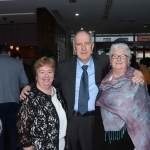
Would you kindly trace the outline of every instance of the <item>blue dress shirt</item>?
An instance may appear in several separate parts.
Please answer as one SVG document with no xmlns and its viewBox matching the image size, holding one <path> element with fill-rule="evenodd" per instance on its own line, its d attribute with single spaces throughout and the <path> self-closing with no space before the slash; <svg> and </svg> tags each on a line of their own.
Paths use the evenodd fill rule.
<svg viewBox="0 0 150 150">
<path fill-rule="evenodd" d="M 88 102 L 88 111 L 91 111 L 95 110 L 95 103 L 96 97 L 98 93 L 98 88 L 95 83 L 95 68 L 94 63 L 92 58 L 91 56 L 87 64 L 85 65 L 88 65 L 88 69 L 87 70 L 88 74 L 89 86 L 89 94 L 90 98 Z M 82 74 L 83 71 L 81 67 L 84 65 L 79 59 L 77 59 L 76 72 L 76 78 L 75 93 L 75 99 L 74 110 L 77 111 L 78 111 L 78 102 L 79 94 L 80 82 Z"/>
</svg>

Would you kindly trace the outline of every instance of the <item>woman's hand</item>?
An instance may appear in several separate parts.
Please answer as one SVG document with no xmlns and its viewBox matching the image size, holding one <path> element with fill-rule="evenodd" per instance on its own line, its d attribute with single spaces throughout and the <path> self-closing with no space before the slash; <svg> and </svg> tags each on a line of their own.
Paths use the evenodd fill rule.
<svg viewBox="0 0 150 150">
<path fill-rule="evenodd" d="M 20 96 L 20 100 L 24 100 L 26 97 L 26 95 L 29 95 L 29 92 L 31 88 L 28 84 L 27 86 L 24 87 L 21 92 Z"/>
<path fill-rule="evenodd" d="M 29 146 L 31 147 L 25 147 L 22 149 L 27 150 L 33 150 L 33 146 Z"/>
<path fill-rule="evenodd" d="M 136 83 L 142 83 L 140 84 L 144 83 L 144 78 L 142 72 L 138 70 L 135 70 L 134 73 L 134 77 L 132 79 L 133 82 Z"/>
</svg>

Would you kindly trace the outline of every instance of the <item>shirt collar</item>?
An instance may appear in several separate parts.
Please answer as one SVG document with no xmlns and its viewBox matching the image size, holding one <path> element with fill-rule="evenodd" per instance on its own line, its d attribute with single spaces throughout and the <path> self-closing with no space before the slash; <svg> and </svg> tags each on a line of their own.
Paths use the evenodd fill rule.
<svg viewBox="0 0 150 150">
<path fill-rule="evenodd" d="M 92 67 L 93 65 L 93 58 L 91 56 L 90 58 L 86 65 L 88 65 L 88 67 Z M 86 64 L 83 64 L 77 57 L 77 64 L 78 68 L 80 68 L 84 65 Z"/>
</svg>

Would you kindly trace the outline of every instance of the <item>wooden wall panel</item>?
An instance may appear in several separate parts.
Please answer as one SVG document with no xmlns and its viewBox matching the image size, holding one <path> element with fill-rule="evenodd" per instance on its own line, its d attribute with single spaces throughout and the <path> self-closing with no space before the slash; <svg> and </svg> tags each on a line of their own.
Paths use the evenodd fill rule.
<svg viewBox="0 0 150 150">
<path fill-rule="evenodd" d="M 39 47 L 43 47 L 47 44 L 50 49 L 54 51 L 56 50 L 55 41 L 55 23 L 56 25 L 55 19 L 46 8 L 37 8 L 37 46 Z"/>
</svg>

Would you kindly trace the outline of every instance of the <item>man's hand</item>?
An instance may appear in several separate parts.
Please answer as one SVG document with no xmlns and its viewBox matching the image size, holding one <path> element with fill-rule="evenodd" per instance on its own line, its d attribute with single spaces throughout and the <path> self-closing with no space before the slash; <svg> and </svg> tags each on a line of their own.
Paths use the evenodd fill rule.
<svg viewBox="0 0 150 150">
<path fill-rule="evenodd" d="M 28 84 L 27 86 L 24 87 L 21 92 L 20 96 L 20 100 L 24 100 L 26 97 L 26 95 L 29 95 L 29 92 L 31 88 Z"/>
<path fill-rule="evenodd" d="M 142 72 L 138 70 L 135 70 L 134 73 L 134 77 L 132 79 L 133 82 L 136 83 L 140 83 L 140 84 L 144 83 L 144 78 Z"/>
</svg>

